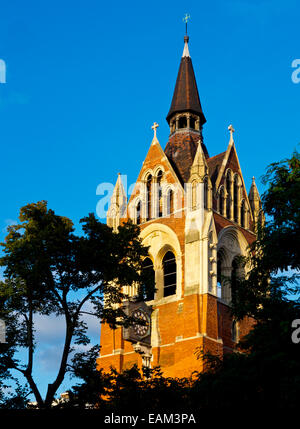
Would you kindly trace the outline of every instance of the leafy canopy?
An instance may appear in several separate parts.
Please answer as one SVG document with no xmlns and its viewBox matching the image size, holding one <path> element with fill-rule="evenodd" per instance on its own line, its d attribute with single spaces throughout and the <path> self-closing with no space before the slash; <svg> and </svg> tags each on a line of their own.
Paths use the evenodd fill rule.
<svg viewBox="0 0 300 429">
<path fill-rule="evenodd" d="M 49 407 L 67 371 L 67 364 L 73 343 L 86 345 L 90 342 L 86 334 L 87 327 L 83 319 L 84 304 L 90 303 L 93 309 L 92 313 L 102 321 L 113 327 L 131 322 L 124 313 L 121 304 L 125 297 L 122 287 L 126 285 L 136 286 L 140 294 L 144 294 L 149 285 L 141 272 L 142 259 L 148 254 L 147 248 L 143 246 L 139 237 L 139 228 L 130 222 L 120 226 L 117 233 L 90 214 L 81 220 L 83 232 L 81 236 L 76 235 L 72 221 L 65 217 L 57 215 L 47 207 L 45 200 L 23 207 L 20 212 L 19 223 L 10 227 L 3 247 L 4 255 L 0 260 L 0 265 L 4 267 L 5 280 L 0 284 L 0 317 L 6 321 L 8 347 L 0 356 L 0 377 L 7 378 L 10 374 L 9 370 L 13 369 L 23 373 L 40 407 Z M 63 316 L 66 324 L 66 334 L 59 371 L 54 382 L 48 385 L 48 391 L 44 401 L 33 378 L 33 358 L 36 347 L 35 315 L 39 314 L 48 316 L 53 313 L 58 316 Z M 23 364 L 16 359 L 16 353 L 20 347 L 25 347 L 28 352 L 27 364 Z"/>
</svg>

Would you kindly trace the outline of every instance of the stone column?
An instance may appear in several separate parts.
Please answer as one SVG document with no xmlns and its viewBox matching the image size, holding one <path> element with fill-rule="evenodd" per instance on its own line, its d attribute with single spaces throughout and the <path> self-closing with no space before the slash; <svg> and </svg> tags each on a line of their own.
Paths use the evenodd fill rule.
<svg viewBox="0 0 300 429">
<path fill-rule="evenodd" d="M 164 276 L 162 263 L 161 263 L 155 267 L 155 283 L 157 291 L 156 291 L 155 295 L 155 299 L 159 300 L 159 299 L 163 298 L 164 288 Z"/>
<path fill-rule="evenodd" d="M 189 130 L 190 126 L 190 115 L 187 115 L 187 127 Z"/>
</svg>

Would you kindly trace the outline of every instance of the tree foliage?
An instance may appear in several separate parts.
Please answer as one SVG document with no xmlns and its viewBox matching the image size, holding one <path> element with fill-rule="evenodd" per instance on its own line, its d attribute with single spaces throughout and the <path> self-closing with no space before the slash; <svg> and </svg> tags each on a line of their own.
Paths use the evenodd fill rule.
<svg viewBox="0 0 300 429">
<path fill-rule="evenodd" d="M 232 310 L 234 315 L 238 318 L 242 318 L 246 315 L 251 316 L 258 320 L 268 320 L 272 315 L 276 316 L 276 308 L 291 300 L 290 306 L 297 307 L 299 295 L 299 273 L 300 267 L 299 244 L 300 222 L 300 163 L 299 154 L 296 150 L 291 158 L 280 162 L 271 164 L 263 178 L 264 183 L 269 185 L 262 197 L 263 209 L 267 219 L 263 224 L 259 224 L 257 230 L 257 238 L 249 250 L 249 257 L 245 260 L 251 268 L 246 278 L 237 279 L 236 284 L 235 299 Z"/>
<path fill-rule="evenodd" d="M 24 206 L 20 211 L 20 222 L 16 225 L 10 226 L 6 241 L 2 243 L 4 255 L 0 260 L 0 265 L 4 267 L 5 280 L 1 282 L 0 293 L 0 317 L 6 321 L 8 349 L 0 354 L 0 376 L 7 379 L 13 369 L 23 374 L 40 407 L 50 407 L 57 389 L 61 384 L 68 369 L 68 360 L 74 343 L 85 345 L 90 342 L 86 334 L 87 327 L 83 319 L 84 305 L 88 302 L 92 303 L 94 315 L 112 327 L 130 322 L 122 310 L 121 302 L 126 296 L 121 292 L 124 285 L 140 285 L 145 283 L 141 275 L 141 266 L 142 258 L 147 255 L 147 249 L 141 244 L 138 227 L 130 222 L 119 227 L 117 232 L 98 221 L 92 213 L 81 220 L 83 232 L 81 236 L 75 234 L 72 221 L 68 218 L 56 215 L 52 210 L 48 209 L 45 201 Z M 33 377 L 33 364 L 36 347 L 36 331 L 35 318 L 37 314 L 47 316 L 51 315 L 64 316 L 66 332 L 60 365 L 56 379 L 49 386 L 44 400 Z M 16 357 L 16 353 L 21 347 L 27 350 L 27 364 L 22 364 Z M 105 306 L 103 300 L 106 295 Z"/>
</svg>

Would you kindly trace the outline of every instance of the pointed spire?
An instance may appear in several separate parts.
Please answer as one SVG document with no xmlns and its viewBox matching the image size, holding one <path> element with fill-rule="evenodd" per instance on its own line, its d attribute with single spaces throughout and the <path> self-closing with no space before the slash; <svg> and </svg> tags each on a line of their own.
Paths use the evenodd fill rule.
<svg viewBox="0 0 300 429">
<path fill-rule="evenodd" d="M 252 181 L 252 183 L 250 189 L 248 197 L 253 216 L 256 225 L 258 221 L 258 220 L 263 221 L 264 217 L 264 216 L 262 212 L 262 205 L 260 196 L 255 182 L 255 178 L 253 176 Z"/>
<path fill-rule="evenodd" d="M 188 44 L 189 38 L 186 34 L 184 38 L 184 48 L 181 60 L 173 97 L 170 109 L 167 118 L 168 123 L 170 123 L 170 119 L 175 113 L 186 112 L 190 112 L 200 116 L 200 125 L 202 126 L 206 121 L 205 117 L 203 113 L 198 92 L 196 81 L 191 58 L 189 53 Z"/>
<path fill-rule="evenodd" d="M 206 164 L 206 159 L 202 146 L 201 141 L 199 138 L 198 145 L 196 153 L 193 163 L 193 165 L 201 165 Z"/>
<path fill-rule="evenodd" d="M 249 193 L 249 199 L 250 203 L 251 201 L 260 200 L 259 192 L 258 191 L 255 180 L 255 179 L 254 175 L 252 178 L 252 182 Z"/>
<path fill-rule="evenodd" d="M 127 198 L 125 190 L 122 182 L 122 178 L 120 173 L 118 173 L 118 176 L 111 199 L 111 203 L 107 212 L 107 225 L 113 227 L 115 231 L 120 224 L 120 219 L 124 218 L 126 214 Z"/>
<path fill-rule="evenodd" d="M 122 182 L 122 177 L 120 172 L 119 171 L 117 181 L 113 192 L 112 201 L 113 202 L 117 204 L 119 208 L 122 208 L 127 201 L 126 193 Z"/>
<path fill-rule="evenodd" d="M 199 139 L 198 145 L 195 157 L 194 158 L 193 163 L 191 167 L 191 176 L 195 174 L 200 175 L 198 176 L 203 177 L 207 172 L 207 163 L 205 154 L 203 149 L 201 140 Z"/>
</svg>

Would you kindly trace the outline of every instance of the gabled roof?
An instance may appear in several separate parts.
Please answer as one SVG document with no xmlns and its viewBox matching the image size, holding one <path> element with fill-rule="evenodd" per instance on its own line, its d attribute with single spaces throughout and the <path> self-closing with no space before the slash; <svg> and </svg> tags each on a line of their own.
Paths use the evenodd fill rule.
<svg viewBox="0 0 300 429">
<path fill-rule="evenodd" d="M 244 192 L 244 196 L 250 208 L 249 198 L 247 194 L 243 176 L 240 165 L 234 142 L 232 129 L 230 130 L 231 125 L 227 128 L 231 131 L 230 134 L 230 138 L 228 146 L 226 151 L 214 157 L 207 161 L 210 169 L 215 167 L 215 172 L 210 174 L 214 176 L 212 180 L 215 187 L 215 190 L 217 193 L 224 177 L 225 172 L 229 165 L 233 165 L 235 170 L 239 173 L 241 180 L 242 184 L 242 188 Z M 252 214 L 250 211 L 251 221 L 252 219 Z M 216 165 L 218 166 L 216 169 Z"/>
<path fill-rule="evenodd" d="M 195 113 L 199 115 L 201 124 L 202 126 L 206 121 L 202 109 L 199 96 L 194 72 L 191 58 L 189 54 L 188 45 L 189 36 L 185 36 L 184 40 L 185 44 L 183 54 L 181 60 L 173 97 L 170 109 L 167 118 L 168 123 L 173 114 L 182 112 L 187 111 Z"/>
<path fill-rule="evenodd" d="M 223 152 L 207 159 L 207 164 L 209 168 L 209 172 L 212 183 L 214 185 L 217 179 L 219 171 L 223 161 L 226 151 Z"/>
<path fill-rule="evenodd" d="M 145 173 L 150 172 L 153 168 L 156 169 L 160 165 L 165 169 L 165 173 L 169 172 L 170 176 L 169 178 L 171 183 L 177 183 L 180 185 L 180 189 L 183 191 L 182 183 L 180 182 L 180 178 L 177 173 L 174 169 L 172 164 L 166 155 L 161 146 L 156 136 L 153 139 L 147 154 L 140 171 L 135 185 L 130 197 L 128 204 L 134 199 L 139 191 L 139 184 L 141 183 L 142 177 L 144 177 Z"/>
</svg>

